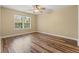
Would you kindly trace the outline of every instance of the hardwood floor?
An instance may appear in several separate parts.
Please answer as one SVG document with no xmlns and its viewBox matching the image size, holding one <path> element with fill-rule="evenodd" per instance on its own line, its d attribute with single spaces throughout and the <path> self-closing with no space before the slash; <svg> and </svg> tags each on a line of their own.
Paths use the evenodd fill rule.
<svg viewBox="0 0 79 59">
<path fill-rule="evenodd" d="M 2 40 L 3 46 L 3 52 L 6 53 L 28 53 L 26 52 L 33 53 L 78 53 L 79 51 L 79 47 L 77 47 L 77 42 L 74 40 L 72 40 L 64 38 L 53 36 L 40 33 L 30 33 L 32 34 L 28 34 L 20 36 L 13 37 L 5 38 Z"/>
</svg>

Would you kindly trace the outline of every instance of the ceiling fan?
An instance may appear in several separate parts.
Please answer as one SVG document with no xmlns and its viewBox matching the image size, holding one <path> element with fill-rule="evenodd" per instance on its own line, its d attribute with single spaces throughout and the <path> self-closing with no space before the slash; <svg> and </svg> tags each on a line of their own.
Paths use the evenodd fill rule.
<svg viewBox="0 0 79 59">
<path fill-rule="evenodd" d="M 34 5 L 33 8 L 33 12 L 36 13 L 43 13 L 44 12 L 46 8 L 40 5 Z"/>
<path fill-rule="evenodd" d="M 42 5 L 32 5 L 30 10 L 29 8 L 28 11 L 30 11 L 34 14 L 38 14 L 36 15 L 42 14 L 49 13 L 53 10 L 49 8 L 46 7 L 48 6 Z"/>
</svg>

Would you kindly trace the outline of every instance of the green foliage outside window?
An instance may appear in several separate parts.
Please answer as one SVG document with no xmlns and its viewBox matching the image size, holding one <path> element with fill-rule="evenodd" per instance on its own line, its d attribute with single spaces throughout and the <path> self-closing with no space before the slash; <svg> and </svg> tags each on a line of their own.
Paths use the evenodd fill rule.
<svg viewBox="0 0 79 59">
<path fill-rule="evenodd" d="M 30 16 L 29 18 L 25 16 L 16 15 L 15 18 L 15 28 L 20 29 L 26 29 L 31 27 L 31 26 L 30 23 L 31 25 Z"/>
</svg>

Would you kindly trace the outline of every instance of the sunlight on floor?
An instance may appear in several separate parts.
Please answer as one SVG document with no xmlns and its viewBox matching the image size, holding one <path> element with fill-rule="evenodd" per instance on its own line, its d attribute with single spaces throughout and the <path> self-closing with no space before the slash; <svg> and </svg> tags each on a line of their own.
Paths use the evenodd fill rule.
<svg viewBox="0 0 79 59">
<path fill-rule="evenodd" d="M 8 49 L 10 53 L 24 53 L 22 52 L 27 53 L 25 52 L 29 53 L 30 52 L 31 44 L 31 38 L 33 37 L 29 36 L 24 36 L 26 37 L 17 38 L 15 39 Z"/>
</svg>

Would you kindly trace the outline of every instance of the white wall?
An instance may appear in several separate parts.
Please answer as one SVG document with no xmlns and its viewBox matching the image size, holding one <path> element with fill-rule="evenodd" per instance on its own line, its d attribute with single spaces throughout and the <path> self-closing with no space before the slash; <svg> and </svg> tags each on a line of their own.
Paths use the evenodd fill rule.
<svg viewBox="0 0 79 59">
<path fill-rule="evenodd" d="M 0 53 L 1 51 L 1 6 L 0 8 Z"/>
<path fill-rule="evenodd" d="M 79 5 L 78 7 L 78 47 L 79 45 Z"/>
<path fill-rule="evenodd" d="M 18 11 L 6 8 L 2 8 L 2 16 L 1 25 L 2 23 L 1 32 L 1 36 L 3 37 L 10 36 L 14 36 L 24 34 L 31 32 L 35 32 L 36 30 L 36 15 L 31 14 L 22 12 L 20 11 Z M 14 30 L 14 15 L 19 15 L 30 16 L 31 18 L 31 29 L 27 29 L 19 30 Z"/>
<path fill-rule="evenodd" d="M 60 10 L 51 12 L 51 13 L 43 15 L 39 15 L 38 18 L 38 30 L 39 32 L 43 32 L 53 34 L 59 36 L 61 36 L 66 37 L 70 39 L 77 40 L 78 38 L 78 10 L 77 6 L 71 6 L 64 8 Z"/>
</svg>

